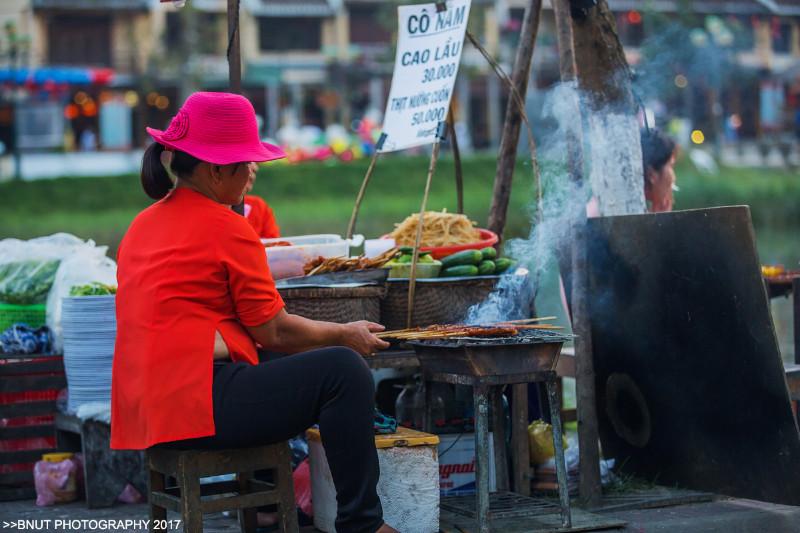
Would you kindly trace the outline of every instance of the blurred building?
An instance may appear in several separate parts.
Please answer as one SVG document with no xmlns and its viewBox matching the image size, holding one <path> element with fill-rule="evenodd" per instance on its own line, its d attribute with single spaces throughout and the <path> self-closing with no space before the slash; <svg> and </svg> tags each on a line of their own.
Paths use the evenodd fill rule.
<svg viewBox="0 0 800 533">
<path fill-rule="evenodd" d="M 0 141 L 8 149 L 17 137 L 25 150 L 80 149 L 123 150 L 147 143 L 143 125 L 165 126 L 184 97 L 195 89 L 222 90 L 227 86 L 227 0 L 190 0 L 182 10 L 156 0 L 1 0 L 0 15 Z M 378 0 L 241 0 L 240 28 L 244 91 L 263 120 L 265 137 L 286 124 L 325 126 L 334 123 L 349 127 L 365 117 L 380 118 L 389 89 L 393 59 L 396 3 Z M 800 0 L 609 0 L 630 63 L 637 68 L 646 56 L 646 43 L 664 32 L 664 21 L 677 21 L 689 28 L 695 47 L 704 47 L 704 38 L 749 76 L 717 88 L 696 65 L 680 65 L 687 56 L 676 55 L 672 88 L 659 98 L 663 117 L 680 116 L 710 131 L 723 129 L 722 121 L 735 116 L 736 134 L 752 138 L 781 127 L 800 94 Z M 497 145 L 506 101 L 505 92 L 478 51 L 466 45 L 455 96 L 458 118 L 475 149 Z M 509 73 L 527 0 L 473 0 L 470 28 Z M 531 99 L 558 79 L 554 26 L 547 0 L 536 48 Z"/>
</svg>

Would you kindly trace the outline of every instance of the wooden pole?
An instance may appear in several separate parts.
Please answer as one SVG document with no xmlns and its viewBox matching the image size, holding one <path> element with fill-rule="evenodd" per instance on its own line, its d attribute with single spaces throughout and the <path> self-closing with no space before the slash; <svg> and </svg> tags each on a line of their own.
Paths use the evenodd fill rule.
<svg viewBox="0 0 800 533">
<path fill-rule="evenodd" d="M 240 43 L 239 20 L 239 4 L 240 0 L 227 0 L 227 7 L 228 43 L 227 53 L 227 57 L 229 65 L 229 90 L 233 93 L 241 94 L 241 66 Z"/>
<path fill-rule="evenodd" d="M 488 220 L 488 229 L 496 233 L 502 238 L 510 196 L 519 138 L 521 119 L 521 112 L 514 98 L 509 98 L 501 141 L 491 207 Z M 524 96 L 527 92 L 528 82 L 530 77 L 531 65 L 541 14 L 542 0 L 530 0 L 524 16 L 520 37 L 520 44 L 517 50 L 513 71 L 513 84 L 518 94 Z"/>
<path fill-rule="evenodd" d="M 530 155 L 532 173 L 537 191 L 538 206 L 541 208 L 537 211 L 538 218 L 541 222 L 543 214 L 541 207 L 543 196 L 539 169 L 537 157 L 537 149 L 531 126 L 526 113 L 524 99 L 517 90 L 512 81 L 497 62 L 468 30 L 466 35 L 475 48 L 478 50 L 492 67 L 495 73 L 509 92 L 509 98 L 513 100 L 516 104 L 522 121 L 525 124 Z"/>
<path fill-rule="evenodd" d="M 241 94 L 241 65 L 239 19 L 239 4 L 240 0 L 227 0 L 227 15 L 228 37 L 227 58 L 229 66 L 229 91 L 232 93 Z M 238 204 L 231 207 L 234 211 L 244 216 L 245 212 L 245 207 L 244 200 Z"/>
<path fill-rule="evenodd" d="M 616 32 L 615 18 L 608 5 L 607 0 L 597 0 L 597 5 L 587 9 L 574 19 L 572 25 L 578 82 L 590 112 L 587 116 L 589 125 L 592 155 L 592 184 L 594 194 L 598 201 L 600 212 L 604 216 L 642 213 L 646 211 L 641 150 L 637 114 L 638 106 L 631 89 L 630 72 L 623 48 Z"/>
<path fill-rule="evenodd" d="M 463 177 L 463 170 L 462 165 L 455 127 L 455 118 L 453 110 L 452 100 L 448 112 L 448 128 L 451 140 L 451 145 L 453 152 L 455 170 L 455 174 L 457 201 L 457 211 L 460 215 L 464 213 Z"/>
<path fill-rule="evenodd" d="M 580 198 L 574 202 L 572 246 L 572 278 L 571 301 L 573 328 L 575 334 L 577 411 L 580 458 L 580 470 L 579 489 L 581 499 L 590 504 L 597 504 L 601 497 L 601 485 L 599 463 L 598 429 L 591 332 L 587 300 L 588 278 L 586 259 L 586 210 Z M 569 0 L 552 0 L 558 44 L 560 73 L 562 82 L 576 84 L 577 74 Z M 583 172 L 584 163 L 580 104 L 576 94 L 570 106 L 574 126 L 567 129 L 568 167 L 571 178 L 578 188 L 584 181 Z"/>
<path fill-rule="evenodd" d="M 434 173 L 440 150 L 440 140 L 438 139 L 434 144 L 429 166 L 426 183 L 421 206 L 412 259 L 409 283 L 408 305 L 406 327 L 412 327 L 412 321 L 415 297 L 416 277 L 416 273 L 424 222 L 424 214 L 426 209 L 433 173 Z"/>
<path fill-rule="evenodd" d="M 364 197 L 366 189 L 373 173 L 379 154 L 377 146 L 376 147 L 366 173 L 357 197 L 347 229 L 346 239 L 351 239 L 353 235 L 360 207 Z"/>
</svg>

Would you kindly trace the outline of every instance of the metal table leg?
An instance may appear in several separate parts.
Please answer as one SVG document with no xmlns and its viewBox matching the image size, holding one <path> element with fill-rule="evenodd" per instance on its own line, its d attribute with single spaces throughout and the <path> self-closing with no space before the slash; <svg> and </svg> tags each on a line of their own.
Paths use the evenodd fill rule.
<svg viewBox="0 0 800 533">
<path fill-rule="evenodd" d="M 489 449 L 488 426 L 488 398 L 491 388 L 485 385 L 475 385 L 473 389 L 475 417 L 476 478 L 476 503 L 477 529 L 478 533 L 490 533 L 489 516 Z"/>
<path fill-rule="evenodd" d="M 498 492 L 510 491 L 510 486 L 508 468 L 508 462 L 506 450 L 506 437 L 507 433 L 503 400 L 503 386 L 497 386 L 492 388 L 491 395 L 493 418 L 492 430 L 494 449 L 496 488 Z"/>
<path fill-rule="evenodd" d="M 558 486 L 561 511 L 562 527 L 571 528 L 571 514 L 568 482 L 568 478 L 562 441 L 561 401 L 557 385 L 556 380 L 548 380 L 546 383 L 552 423 L 553 429 L 553 435 Z"/>
</svg>

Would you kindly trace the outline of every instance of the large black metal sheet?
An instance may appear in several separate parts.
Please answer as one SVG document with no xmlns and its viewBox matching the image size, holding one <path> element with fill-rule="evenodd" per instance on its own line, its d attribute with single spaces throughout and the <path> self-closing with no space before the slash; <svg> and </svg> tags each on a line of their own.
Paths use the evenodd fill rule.
<svg viewBox="0 0 800 533">
<path fill-rule="evenodd" d="M 672 485 L 780 503 L 800 504 L 800 439 L 792 414 L 779 350 L 761 274 L 748 207 L 729 207 L 669 213 L 612 217 L 589 220 L 590 305 L 601 439 L 605 457 L 615 457 L 623 470 Z"/>
</svg>

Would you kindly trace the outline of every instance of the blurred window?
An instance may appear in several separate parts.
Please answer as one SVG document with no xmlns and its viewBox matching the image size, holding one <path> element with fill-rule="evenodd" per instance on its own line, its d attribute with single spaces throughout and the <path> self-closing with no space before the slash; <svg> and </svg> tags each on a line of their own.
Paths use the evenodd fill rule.
<svg viewBox="0 0 800 533">
<path fill-rule="evenodd" d="M 775 21 L 772 25 L 772 44 L 774 52 L 783 53 L 789 53 L 791 50 L 791 43 L 792 27 L 791 23 L 782 21 L 780 22 Z"/>
<path fill-rule="evenodd" d="M 755 45 L 755 32 L 754 27 L 755 19 L 747 16 L 731 16 L 726 21 L 727 26 L 733 34 L 734 48 L 741 50 L 752 50 Z"/>
<path fill-rule="evenodd" d="M 321 49 L 321 41 L 322 19 L 310 17 L 259 17 L 259 37 L 260 51 L 288 51 L 292 50 L 317 51 Z"/>
<path fill-rule="evenodd" d="M 222 13 L 213 13 L 196 11 L 191 15 L 195 17 L 197 53 L 213 55 L 225 53 L 223 37 L 226 31 L 226 16 Z M 168 12 L 166 16 L 165 44 L 169 49 L 180 50 L 185 44 L 186 11 Z"/>
<path fill-rule="evenodd" d="M 392 33 L 386 26 L 379 13 L 380 6 L 376 5 L 369 5 L 357 6 L 355 5 L 348 8 L 349 16 L 350 39 L 353 44 L 387 44 L 391 42 Z"/>
<path fill-rule="evenodd" d="M 111 26 L 109 17 L 84 15 L 79 16 L 67 15 L 57 15 L 50 18 L 48 22 L 48 60 L 51 65 L 78 65 L 111 67 Z"/>
</svg>

